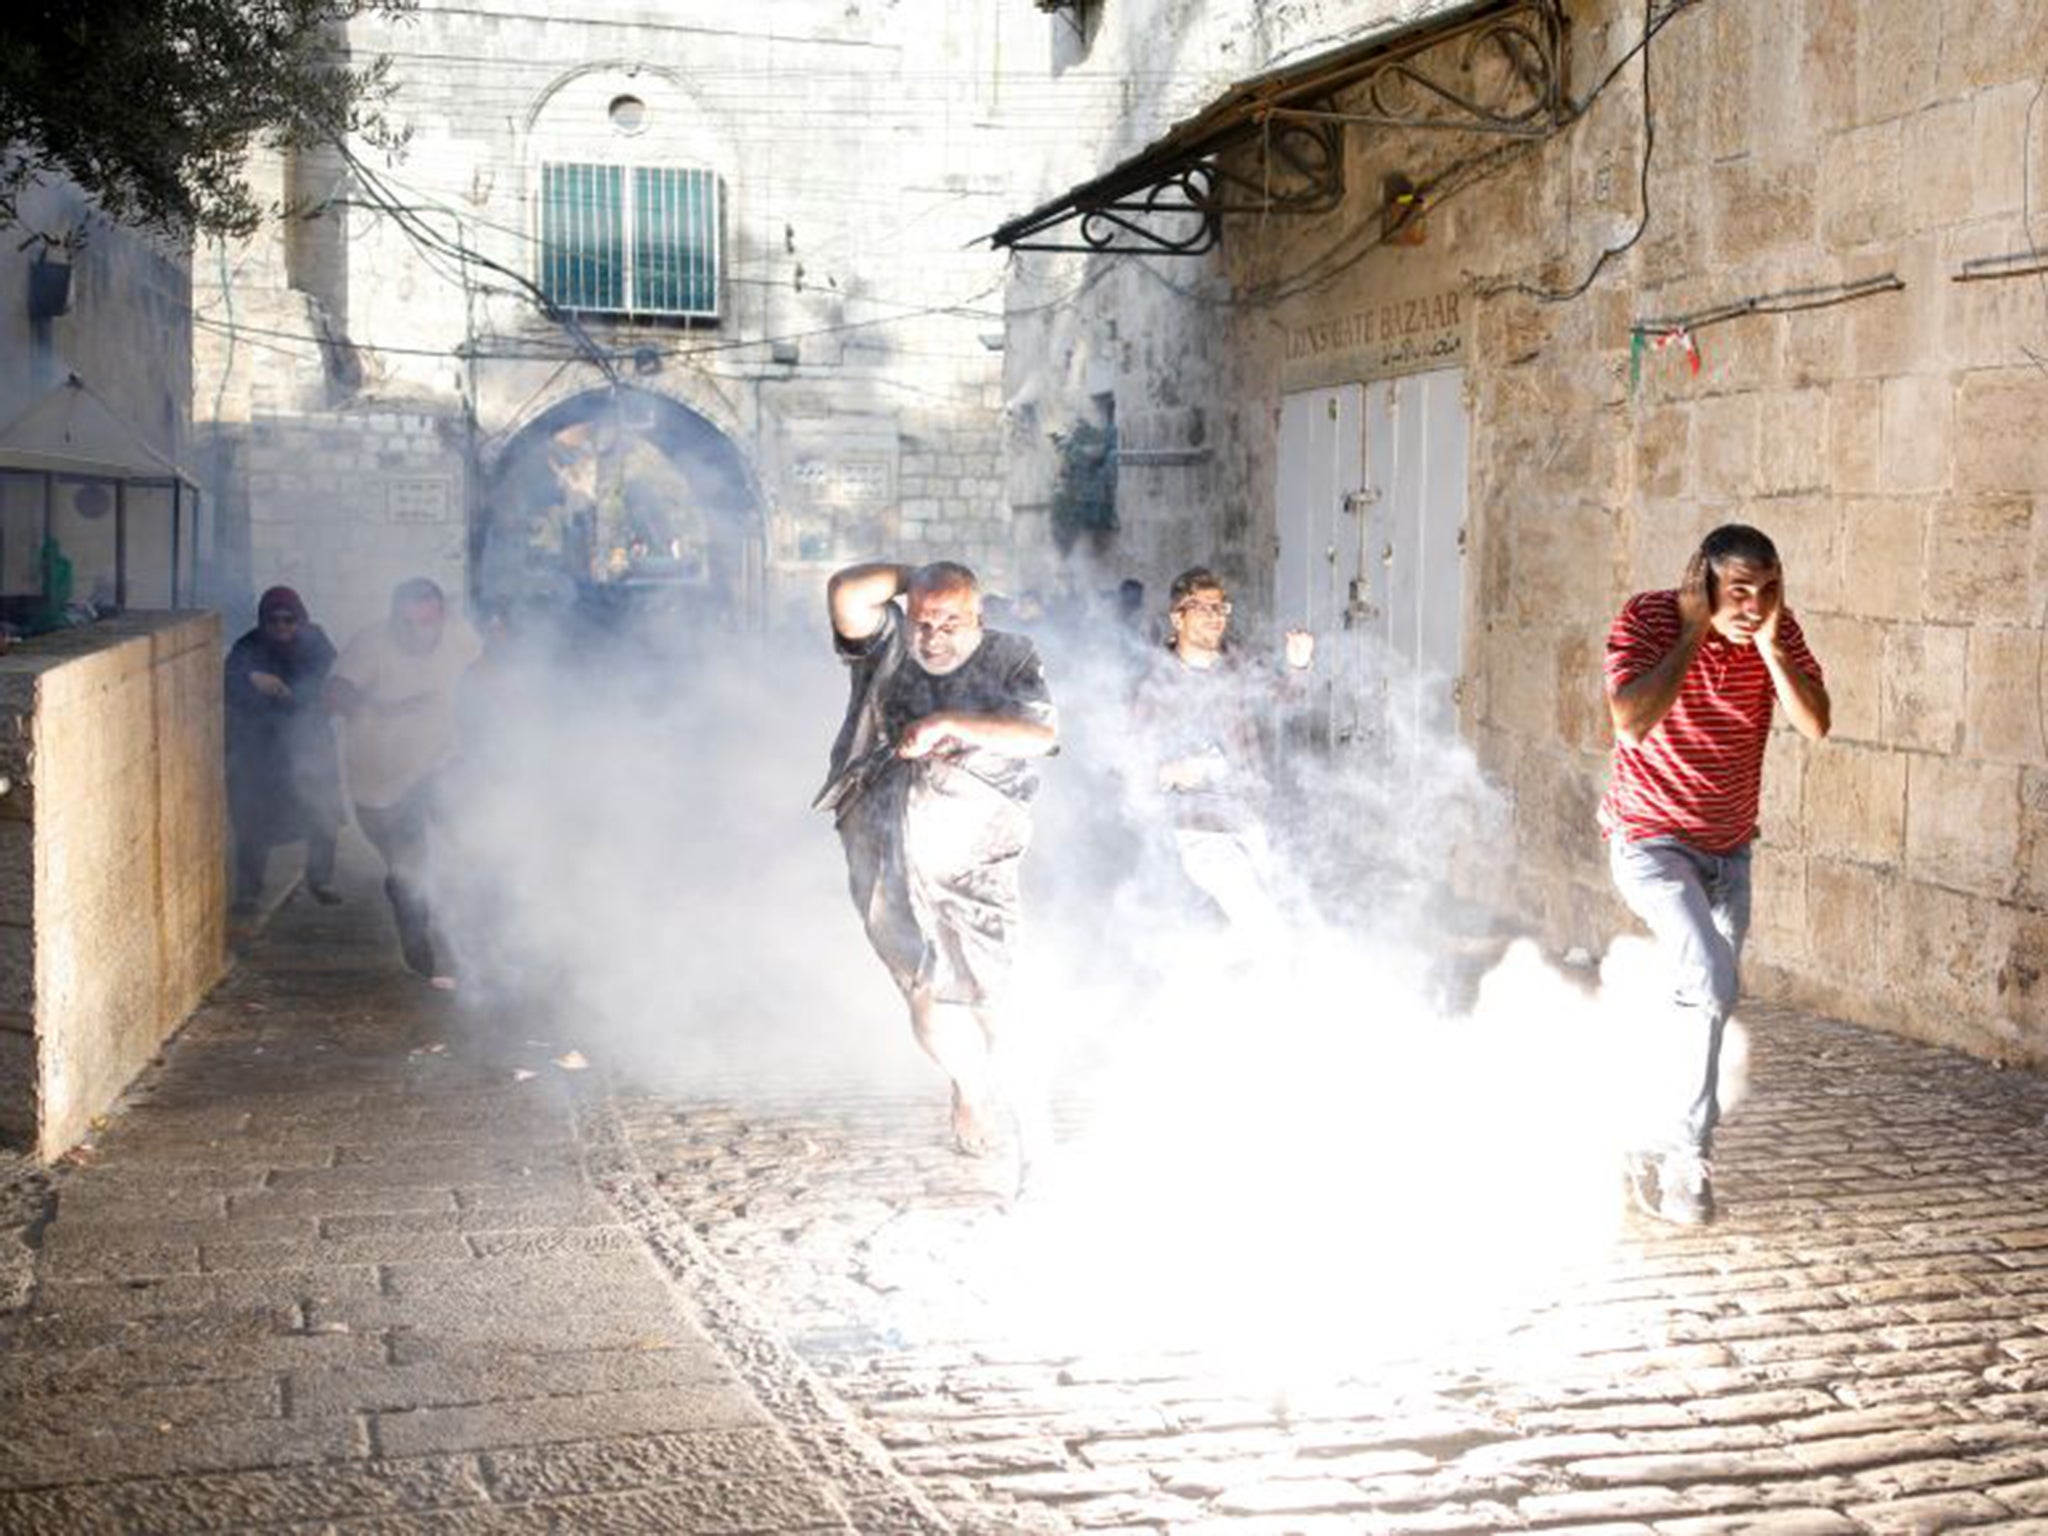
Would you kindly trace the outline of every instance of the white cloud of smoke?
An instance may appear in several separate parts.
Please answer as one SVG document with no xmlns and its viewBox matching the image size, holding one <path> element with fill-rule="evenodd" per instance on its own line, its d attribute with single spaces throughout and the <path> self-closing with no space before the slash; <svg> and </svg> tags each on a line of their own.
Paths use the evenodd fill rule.
<svg viewBox="0 0 2048 1536">
<path fill-rule="evenodd" d="M 1084 1112 L 1055 1159 L 1040 1208 L 1020 1218 L 1057 1253 L 1097 1255 L 1052 1277 L 1022 1266 L 1035 1307 L 1067 1297 L 1099 1323 L 1171 1317 L 1142 1278 L 1177 1265 L 1182 1296 L 1204 1316 L 1280 1282 L 1355 1313 L 1365 1297 L 1411 1312 L 1534 1273 L 1536 1256 L 1611 1233 L 1618 1214 L 1618 1155 L 1659 982 L 1641 952 L 1617 945 L 1604 978 L 1570 978 L 1523 944 L 1474 987 L 1506 942 L 1496 916 L 1449 895 L 1448 861 L 1502 836 L 1503 806 L 1456 737 L 1397 726 L 1318 755 L 1288 721 L 1273 825 L 1289 938 L 1271 952 L 1243 953 L 1178 868 L 1150 747 L 1128 714 L 1129 686 L 1154 649 L 1106 611 L 1038 628 L 1062 722 L 1063 752 L 1048 765 L 1026 872 L 1027 959 L 1011 1026 Z M 530 617 L 516 622 L 478 678 L 437 899 L 472 1009 L 491 1026 L 579 1046 L 630 1082 L 847 1086 L 868 1079 L 928 1085 L 939 1135 L 944 1082 L 915 1051 L 899 998 L 863 939 L 831 821 L 808 808 L 847 699 L 845 674 L 832 658 L 821 597 L 814 626 L 760 637 L 705 626 L 580 640 Z M 1228 1256 L 1208 1246 L 1220 1221 L 1239 1225 Z M 1424 1258 L 1393 1269 L 1374 1256 L 1396 1246 Z"/>
</svg>

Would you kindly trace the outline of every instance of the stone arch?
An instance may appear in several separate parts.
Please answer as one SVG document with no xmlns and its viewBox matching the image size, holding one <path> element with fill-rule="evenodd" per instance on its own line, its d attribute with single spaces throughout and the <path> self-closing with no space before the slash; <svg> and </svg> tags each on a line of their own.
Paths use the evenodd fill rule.
<svg viewBox="0 0 2048 1536">
<path fill-rule="evenodd" d="M 614 616 L 661 609 L 712 622 L 749 622 L 758 614 L 765 545 L 765 506 L 754 469 L 734 441 L 703 415 L 661 394 L 621 385 L 588 390 L 557 402 L 519 428 L 492 461 L 474 530 L 474 594 L 485 607 L 530 600 Z"/>
<path fill-rule="evenodd" d="M 548 131 L 549 119 L 576 108 L 570 105 L 577 94 L 600 88 L 607 96 L 616 90 L 639 91 L 644 86 L 679 107 L 690 126 L 703 137 L 707 148 L 724 148 L 711 124 L 710 115 L 696 96 L 683 73 L 658 64 L 622 58 L 586 61 L 563 71 L 534 94 L 519 127 L 525 134 Z"/>
<path fill-rule="evenodd" d="M 529 205 L 536 194 L 543 160 L 700 167 L 726 175 L 732 163 L 732 148 L 722 127 L 679 75 L 660 67 L 621 60 L 583 64 L 564 72 L 536 93 L 521 123 L 519 159 Z M 626 130 L 609 112 L 610 103 L 625 97 L 639 98 L 646 111 L 638 126 Z"/>
</svg>

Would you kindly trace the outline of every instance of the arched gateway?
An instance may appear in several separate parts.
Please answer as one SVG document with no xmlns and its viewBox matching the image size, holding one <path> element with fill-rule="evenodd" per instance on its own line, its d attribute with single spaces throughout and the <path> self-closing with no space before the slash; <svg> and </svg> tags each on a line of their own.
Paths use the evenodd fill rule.
<svg viewBox="0 0 2048 1536">
<path fill-rule="evenodd" d="M 742 622 L 757 612 L 762 568 L 765 518 L 752 471 L 735 445 L 705 417 L 663 396 L 627 386 L 589 391 L 556 404 L 516 433 L 490 471 L 475 530 L 475 595 L 485 604 L 540 599 L 615 618 L 660 612 L 697 620 Z"/>
</svg>

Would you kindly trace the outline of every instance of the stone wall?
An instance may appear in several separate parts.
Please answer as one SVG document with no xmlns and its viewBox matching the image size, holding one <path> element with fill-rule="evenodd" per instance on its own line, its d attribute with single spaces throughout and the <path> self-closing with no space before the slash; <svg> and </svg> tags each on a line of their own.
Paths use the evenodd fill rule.
<svg viewBox="0 0 2048 1536">
<path fill-rule="evenodd" d="M 136 613 L 91 626 L 54 633 L 0 657 L 0 875 L 0 1137 L 52 1159 L 78 1142 L 226 970 L 220 628 L 216 615 Z"/>
<path fill-rule="evenodd" d="M 2024 167 L 2048 164 L 2048 112 L 2034 107 L 2048 55 L 2048 10 L 1994 0 L 1931 7 L 1900 0 L 1722 0 L 1679 9 L 1650 46 L 1655 131 L 1647 222 L 1635 240 L 1645 139 L 1640 63 L 1631 60 L 1578 121 L 1530 147 L 1448 132 L 1353 129 L 1346 134 L 1346 203 L 1329 218 L 1229 219 L 1223 254 L 1205 262 L 1025 260 L 1011 304 L 1012 494 L 1045 482 L 1045 404 L 1113 392 L 1119 422 L 1202 420 L 1210 469 L 1121 480 L 1119 556 L 1154 577 L 1195 545 L 1270 573 L 1276 425 L 1290 333 L 1419 292 L 1457 293 L 1472 412 L 1461 728 L 1513 806 L 1512 879 L 1494 887 L 1551 942 L 1599 949 L 1632 924 L 1609 890 L 1593 819 L 1610 743 L 1598 671 L 1606 624 L 1629 591 L 1674 584 L 1703 531 L 1726 520 L 1760 525 L 1785 552 L 1790 600 L 1829 671 L 1836 730 L 1816 748 L 1781 727 L 1770 748 L 1748 977 L 1752 989 L 2002 1059 L 2048 1062 L 2048 797 L 2041 688 L 2048 566 L 2043 517 L 2048 299 L 2038 278 L 1958 282 L 1967 262 L 2040 244 Z M 1570 3 L 1569 80 L 1587 91 L 1638 42 L 1640 7 Z M 1379 189 L 1394 172 L 1444 193 L 1431 199 L 1420 244 L 1378 245 Z M 1697 373 L 1677 346 L 1632 353 L 1632 327 L 1753 300 L 1759 310 L 1699 329 Z M 1767 311 L 1889 274 L 1904 288 L 1794 313 Z M 1562 291 L 1585 291 L 1550 303 L 1516 287 Z"/>
<path fill-rule="evenodd" d="M 109 224 L 74 183 L 55 180 L 25 189 L 19 200 L 19 216 L 0 252 L 0 423 L 5 425 L 72 372 L 78 374 L 156 451 L 177 462 L 188 456 L 192 369 L 190 260 L 187 251 L 163 238 Z M 58 238 L 80 231 L 87 235 L 83 248 L 63 258 L 72 266 L 69 312 L 39 323 L 28 318 L 29 273 L 40 248 L 22 243 L 36 233 Z"/>
<path fill-rule="evenodd" d="M 467 558 L 467 465 L 460 422 L 424 412 L 361 409 L 308 416 L 258 414 L 238 436 L 238 474 L 228 480 L 223 522 L 245 525 L 252 588 L 280 583 L 294 587 L 338 646 L 357 630 L 385 618 L 396 583 L 418 575 L 435 579 L 460 602 Z M 256 622 L 251 602 L 228 620 L 235 634 Z"/>
<path fill-rule="evenodd" d="M 221 565 L 235 606 L 287 570 L 365 587 L 388 530 L 366 522 L 345 547 L 294 539 L 312 528 L 288 502 L 293 488 L 255 466 L 242 424 L 267 412 L 272 436 L 286 437 L 289 416 L 339 432 L 365 412 L 424 413 L 444 423 L 474 467 L 456 514 L 474 540 L 490 515 L 480 502 L 517 435 L 556 408 L 585 406 L 619 382 L 685 406 L 724 433 L 748 465 L 759 499 L 757 579 L 771 612 L 847 558 L 966 553 L 1005 585 L 1017 546 L 995 468 L 1001 355 L 990 347 L 1002 258 L 976 242 L 1003 214 L 1017 135 L 1037 144 L 1065 136 L 1008 98 L 1009 39 L 1043 19 L 1004 0 L 902 11 L 805 0 L 778 5 L 772 28 L 708 0 L 647 9 L 585 0 L 549 13 L 423 7 L 414 15 L 352 23 L 350 47 L 392 59 L 393 115 L 412 135 L 402 159 L 375 163 L 386 186 L 446 243 L 437 251 L 373 207 L 380 190 L 333 161 L 257 162 L 262 175 L 319 213 L 200 264 L 205 330 L 195 406 L 202 424 L 217 420 L 222 500 L 232 504 Z M 540 166 L 547 161 L 693 167 L 718 173 L 722 214 L 720 314 L 710 321 L 584 314 L 571 326 L 536 303 Z M 611 109 L 628 98 L 643 109 L 629 122 Z"/>
</svg>

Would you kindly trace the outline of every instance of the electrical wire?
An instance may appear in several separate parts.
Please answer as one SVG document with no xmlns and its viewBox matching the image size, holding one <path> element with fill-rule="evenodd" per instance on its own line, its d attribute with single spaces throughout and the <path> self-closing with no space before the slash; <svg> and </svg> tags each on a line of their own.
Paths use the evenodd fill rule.
<svg viewBox="0 0 2048 1536">
<path fill-rule="evenodd" d="M 424 214 L 439 213 L 467 221 L 536 249 L 545 249 L 546 243 L 540 236 L 496 220 L 462 213 L 419 189 L 399 186 L 410 195 L 427 201 L 405 205 L 413 212 Z M 856 294 L 833 287 L 809 290 L 821 294 L 829 293 L 843 300 L 887 305 L 927 312 L 930 304 L 866 293 Z M 782 291 L 794 288 L 789 278 L 752 278 L 737 274 L 728 269 L 718 277 L 721 284 L 736 284 Z M 324 201 L 318 208 L 363 208 L 383 212 L 383 205 L 375 201 L 336 197 Z M 969 312 L 962 310 L 963 317 L 999 320 L 1004 316 L 998 311 Z M 523 290 L 499 288 L 491 291 L 508 294 Z"/>
<path fill-rule="evenodd" d="M 1141 253 L 1124 253 L 1151 281 L 1189 302 L 1213 309 L 1262 309 L 1328 285 L 1382 247 L 1397 230 L 1361 222 L 1290 274 L 1270 280 L 1256 288 L 1227 295 L 1207 294 L 1174 280 Z M 1426 210 L 1440 208 L 1464 192 L 1489 181 L 1542 149 L 1551 139 L 1511 140 L 1460 159 L 1416 187 L 1417 205 Z M 1646 83 L 1648 45 L 1670 21 L 1702 0 L 1674 0 L 1659 16 L 1655 0 L 1646 0 L 1644 31 L 1587 94 L 1571 105 L 1561 120 L 1560 132 L 1580 122 L 1639 54 L 1644 55 Z M 1583 294 L 1606 262 L 1641 239 L 1643 223 L 1618 250 L 1603 253 L 1584 283 L 1553 295 L 1552 303 Z M 1642 170 L 1644 206 L 1647 211 L 1649 160 L 1647 145 Z M 1478 289 L 1483 296 L 1526 285 L 1503 284 Z M 1651 122 L 1645 96 L 1646 136 Z"/>
<path fill-rule="evenodd" d="M 575 315 L 559 306 L 545 291 L 522 274 L 458 241 L 450 242 L 393 195 L 376 172 L 348 144 L 343 136 L 337 134 L 332 142 L 354 172 L 357 181 L 418 248 L 436 250 L 503 276 L 534 301 L 542 314 L 563 329 L 614 388 L 621 380 L 611 356 L 595 342 Z"/>
<path fill-rule="evenodd" d="M 1611 261 L 1632 249 L 1642 238 L 1651 220 L 1650 177 L 1655 144 L 1655 120 L 1652 102 L 1652 77 L 1650 44 L 1660 30 L 1695 0 L 1678 0 L 1660 18 L 1656 12 L 1656 0 L 1644 0 L 1644 28 L 1640 40 L 1610 69 L 1587 102 L 1597 98 L 1636 54 L 1642 55 L 1642 134 L 1643 142 L 1639 175 L 1640 214 L 1632 232 L 1617 244 L 1603 248 L 1579 282 L 1567 288 L 1554 289 L 1517 280 L 1478 287 L 1480 297 L 1494 297 L 1509 293 L 1526 295 L 1546 304 L 1567 303 L 1584 295 Z"/>
<path fill-rule="evenodd" d="M 392 221 L 439 276 L 468 287 L 466 272 L 471 264 L 504 277 L 511 286 L 492 290 L 529 300 L 548 318 L 561 326 L 583 356 L 599 369 L 614 387 L 622 383 L 615 359 L 653 351 L 657 356 L 684 359 L 706 354 L 816 338 L 943 314 L 995 320 L 998 314 L 969 308 L 1003 286 L 1001 276 L 954 305 L 926 305 L 898 315 L 846 322 L 768 336 L 729 340 L 698 345 L 636 346 L 619 353 L 600 346 L 573 312 L 563 309 L 531 279 L 469 245 L 460 235 L 461 214 L 445 205 L 424 207 L 405 201 L 391 183 L 343 141 L 335 144 L 365 195 L 359 205 Z M 324 345 L 343 345 L 368 354 L 431 356 L 469 355 L 458 351 L 353 342 L 339 343 L 328 337 Z M 426 215 L 439 213 L 457 220 L 458 234 L 453 240 L 433 227 Z M 490 352 L 489 357 L 553 361 L 559 353 L 530 350 L 518 353 Z M 292 333 L 270 332 L 279 339 L 318 342 L 322 339 Z M 435 258 L 453 258 L 461 269 L 452 277 Z M 866 301 L 850 294 L 850 302 Z"/>
<path fill-rule="evenodd" d="M 615 361 L 649 353 L 661 358 L 684 359 L 866 330 L 912 320 L 956 313 L 953 306 L 930 306 L 923 310 L 759 337 L 733 338 L 703 345 L 635 346 L 604 350 L 608 360 Z M 457 358 L 472 354 L 460 346 L 431 348 L 347 340 L 236 323 L 228 325 L 203 313 L 194 313 L 192 321 L 220 334 L 277 339 L 346 349 L 370 355 Z M 480 360 L 562 361 L 565 354 L 558 350 L 544 350 L 530 343 L 516 350 L 478 349 L 473 354 Z M 1000 279 L 969 297 L 969 302 L 985 297 L 1001 285 Z M 915 355 L 972 359 L 973 353 L 916 353 Z M 585 353 L 574 351 L 566 355 L 572 361 Z"/>
<path fill-rule="evenodd" d="M 1752 315 L 1783 314 L 1828 307 L 1887 292 L 1903 291 L 1907 284 L 1894 272 L 1843 283 L 1800 287 L 1721 303 L 1686 315 L 1646 319 L 1631 326 L 1634 334 L 1647 337 L 1697 332 L 1728 321 Z"/>
</svg>

